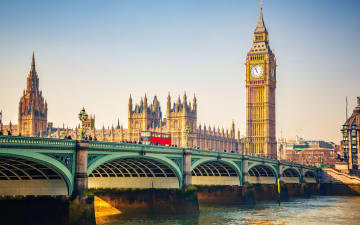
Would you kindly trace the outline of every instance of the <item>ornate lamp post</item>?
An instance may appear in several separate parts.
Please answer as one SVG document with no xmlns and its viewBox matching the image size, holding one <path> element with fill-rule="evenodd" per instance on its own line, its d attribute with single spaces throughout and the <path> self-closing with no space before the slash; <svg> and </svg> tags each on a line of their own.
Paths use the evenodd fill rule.
<svg viewBox="0 0 360 225">
<path fill-rule="evenodd" d="M 188 148 L 189 147 L 188 144 L 188 140 L 189 134 L 191 131 L 192 130 L 188 127 L 186 127 L 185 132 L 185 139 L 186 137 L 185 142 L 185 147 Z"/>
<path fill-rule="evenodd" d="M 80 120 L 82 124 L 81 123 L 82 127 L 81 132 L 80 139 L 83 140 L 85 139 L 85 122 L 88 118 L 88 114 L 86 112 L 84 108 L 83 107 L 79 114 L 79 120 Z"/>
</svg>

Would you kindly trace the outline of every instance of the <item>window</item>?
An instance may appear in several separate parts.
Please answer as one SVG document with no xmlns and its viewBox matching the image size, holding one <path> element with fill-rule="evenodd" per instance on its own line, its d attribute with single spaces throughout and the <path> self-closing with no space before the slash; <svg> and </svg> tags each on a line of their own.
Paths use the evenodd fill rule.
<svg viewBox="0 0 360 225">
<path fill-rule="evenodd" d="M 352 137 L 356 137 L 356 130 L 355 129 L 351 131 L 351 133 Z"/>
<path fill-rule="evenodd" d="M 140 126 L 138 122 L 135 123 L 135 128 L 138 129 L 140 128 Z"/>
</svg>

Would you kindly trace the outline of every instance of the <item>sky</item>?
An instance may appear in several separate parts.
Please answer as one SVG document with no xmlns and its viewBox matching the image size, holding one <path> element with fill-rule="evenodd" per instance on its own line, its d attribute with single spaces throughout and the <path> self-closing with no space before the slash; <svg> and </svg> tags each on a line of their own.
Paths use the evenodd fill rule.
<svg viewBox="0 0 360 225">
<path fill-rule="evenodd" d="M 169 92 L 173 100 L 186 92 L 191 100 L 194 94 L 198 99 L 198 123 L 219 127 L 230 128 L 233 120 L 243 135 L 246 131 L 245 82 L 245 57 L 252 44 L 252 36 L 258 20 L 260 7 L 257 0 L 202 0 L 164 1 L 160 0 L 76 1 L 18 1 L 2 0 L 0 4 L 0 108 L 3 112 L 3 122 L 17 123 L 17 110 L 30 68 L 32 53 L 34 49 L 41 90 L 48 103 L 48 120 L 56 126 L 74 127 L 79 123 L 77 115 L 83 106 L 88 113 L 96 115 L 96 127 L 116 125 L 118 120 L 127 128 L 127 103 L 131 93 L 134 103 L 139 103 L 142 96 L 147 95 L 150 101 L 156 94 L 161 104 L 164 115 L 166 111 L 166 98 Z M 345 120 L 345 99 L 348 95 L 350 115 L 356 103 L 356 96 L 360 96 L 360 76 L 359 71 L 360 53 L 360 1 L 354 0 L 339 1 L 335 0 L 263 0 L 264 21 L 269 32 L 270 46 L 275 53 L 277 61 L 276 118 L 277 138 L 300 136 L 309 139 L 320 139 L 338 143 L 341 138 L 340 129 Z"/>
</svg>

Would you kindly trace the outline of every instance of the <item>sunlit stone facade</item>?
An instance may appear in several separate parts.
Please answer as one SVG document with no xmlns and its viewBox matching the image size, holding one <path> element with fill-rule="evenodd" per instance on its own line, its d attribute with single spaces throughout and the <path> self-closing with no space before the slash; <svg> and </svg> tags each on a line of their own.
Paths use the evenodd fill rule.
<svg viewBox="0 0 360 225">
<path fill-rule="evenodd" d="M 47 104 L 42 95 L 42 93 L 39 89 L 39 79 L 36 70 L 34 52 L 33 54 L 31 67 L 30 72 L 27 78 L 27 83 L 26 90 L 23 91 L 23 95 L 20 100 L 19 104 L 18 113 L 18 135 L 27 136 L 41 136 L 42 134 L 47 132 Z"/>
<path fill-rule="evenodd" d="M 275 56 L 269 45 L 268 32 L 265 26 L 263 18 L 262 7 L 261 8 L 259 20 L 253 36 L 253 44 L 247 55 L 246 62 L 246 109 L 247 123 L 246 130 L 247 142 L 246 146 L 247 154 L 251 155 L 267 157 L 277 159 L 276 129 L 275 128 L 276 121 L 275 116 L 275 100 L 276 78 L 276 61 Z"/>
<path fill-rule="evenodd" d="M 151 104 L 148 104 L 146 96 L 140 100 L 140 104 L 133 105 L 131 95 L 129 99 L 128 128 L 126 138 L 131 141 L 140 141 L 140 132 L 147 130 L 169 133 L 171 134 L 172 144 L 178 146 L 185 147 L 186 139 L 186 135 L 185 131 L 188 127 L 190 131 L 188 139 L 188 143 L 189 147 L 198 147 L 203 149 L 233 152 L 238 152 L 240 148 L 240 133 L 238 130 L 236 138 L 235 125 L 233 122 L 230 131 L 205 125 L 202 127 L 201 125 L 197 126 L 197 98 L 194 96 L 191 104 L 188 100 L 185 92 L 181 100 L 180 95 L 175 102 L 171 102 L 170 93 L 167 98 L 167 103 L 166 118 L 162 118 L 162 113 L 159 101 L 156 96 Z"/>
</svg>

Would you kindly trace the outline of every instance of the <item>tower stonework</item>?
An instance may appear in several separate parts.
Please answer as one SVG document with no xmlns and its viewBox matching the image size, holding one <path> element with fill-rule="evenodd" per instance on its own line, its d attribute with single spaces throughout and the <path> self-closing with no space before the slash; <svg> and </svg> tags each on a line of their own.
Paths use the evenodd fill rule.
<svg viewBox="0 0 360 225">
<path fill-rule="evenodd" d="M 173 103 L 172 107 L 171 104 L 170 93 L 167 98 L 167 102 L 166 123 L 168 132 L 171 134 L 173 144 L 179 146 L 186 146 L 186 129 L 189 129 L 188 146 L 194 146 L 196 137 L 197 111 L 197 100 L 194 95 L 193 101 L 193 105 L 189 102 L 188 102 L 186 93 L 184 93 L 182 102 L 179 95 L 177 101 Z"/>
<path fill-rule="evenodd" d="M 275 110 L 276 69 L 276 59 L 274 54 L 270 49 L 268 37 L 268 32 L 265 26 L 263 18 L 262 6 L 261 5 L 259 20 L 253 36 L 253 44 L 250 50 L 247 54 L 246 63 L 246 113 L 247 119 L 246 134 L 247 132 L 246 148 L 247 154 L 272 158 L 276 159 L 277 152 L 276 147 Z"/>
<path fill-rule="evenodd" d="M 155 96 L 152 104 L 148 105 L 146 94 L 144 98 L 145 99 L 141 99 L 140 104 L 136 104 L 133 110 L 132 98 L 131 95 L 129 99 L 128 110 L 128 126 L 129 132 L 128 130 L 130 140 L 140 141 L 140 131 L 152 130 L 161 127 L 162 123 L 162 115 L 161 111 L 160 104 L 156 96 Z"/>
<path fill-rule="evenodd" d="M 39 79 L 36 71 L 35 62 L 34 52 L 33 51 L 31 68 L 29 74 L 27 78 L 27 83 L 26 90 L 24 90 L 23 95 L 20 100 L 19 104 L 18 123 L 18 131 L 19 135 L 28 136 L 41 136 L 43 132 L 47 132 L 47 104 L 42 95 L 42 93 L 39 89 Z"/>
</svg>

